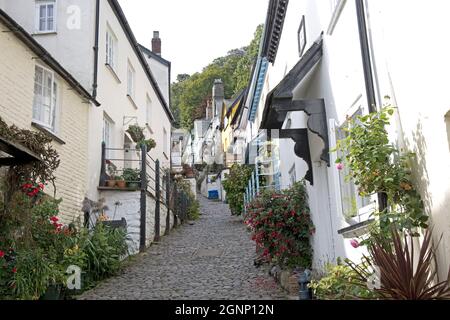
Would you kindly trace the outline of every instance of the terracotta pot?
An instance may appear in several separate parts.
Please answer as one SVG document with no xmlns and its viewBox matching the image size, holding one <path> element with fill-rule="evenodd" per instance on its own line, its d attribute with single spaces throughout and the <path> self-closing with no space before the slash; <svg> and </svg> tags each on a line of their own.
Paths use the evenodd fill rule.
<svg viewBox="0 0 450 320">
<path fill-rule="evenodd" d="M 119 180 L 115 182 L 117 183 L 116 184 L 118 188 L 126 188 L 126 181 L 124 180 Z"/>
<path fill-rule="evenodd" d="M 114 180 L 107 180 L 106 182 L 106 186 L 108 187 L 112 187 L 111 188 L 115 186 L 116 185 L 116 181 Z"/>
</svg>

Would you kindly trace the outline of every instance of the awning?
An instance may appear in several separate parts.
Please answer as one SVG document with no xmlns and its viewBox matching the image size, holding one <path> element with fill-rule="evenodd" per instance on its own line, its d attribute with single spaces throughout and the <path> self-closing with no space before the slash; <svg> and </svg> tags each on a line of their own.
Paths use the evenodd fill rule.
<svg viewBox="0 0 450 320">
<path fill-rule="evenodd" d="M 327 125 L 325 104 L 324 99 L 294 99 L 293 95 L 293 91 L 305 78 L 314 67 L 318 64 L 322 57 L 323 53 L 323 41 L 321 36 L 300 59 L 300 60 L 286 76 L 269 94 L 267 98 L 260 129 L 278 129 L 280 138 L 292 138 L 296 144 L 294 150 L 297 156 L 303 159 L 308 165 L 309 169 L 305 177 L 312 185 L 313 181 L 312 165 L 308 137 L 308 131 L 315 133 L 322 139 L 325 145 L 320 158 L 330 166 L 328 132 Z M 308 128 L 298 129 L 281 129 L 288 113 L 293 111 L 304 111 L 309 117 L 307 124 Z"/>
<path fill-rule="evenodd" d="M 19 144 L 10 141 L 0 136 L 0 149 L 1 153 L 0 156 L 0 166 L 7 166 L 22 165 L 37 161 L 42 161 L 40 157 L 36 154 L 27 148 Z"/>
</svg>

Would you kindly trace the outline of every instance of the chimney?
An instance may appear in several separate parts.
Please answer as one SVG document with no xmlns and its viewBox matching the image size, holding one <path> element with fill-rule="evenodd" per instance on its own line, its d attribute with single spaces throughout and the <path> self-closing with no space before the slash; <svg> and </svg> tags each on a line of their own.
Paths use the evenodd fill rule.
<svg viewBox="0 0 450 320">
<path fill-rule="evenodd" d="M 214 82 L 213 91 L 212 89 L 213 106 L 214 110 L 213 111 L 213 117 L 220 116 L 222 112 L 222 108 L 224 100 L 224 85 L 221 79 L 216 79 Z"/>
<path fill-rule="evenodd" d="M 161 56 L 161 40 L 159 37 L 159 31 L 155 31 L 153 32 L 152 47 L 152 52 L 160 56 Z"/>
</svg>

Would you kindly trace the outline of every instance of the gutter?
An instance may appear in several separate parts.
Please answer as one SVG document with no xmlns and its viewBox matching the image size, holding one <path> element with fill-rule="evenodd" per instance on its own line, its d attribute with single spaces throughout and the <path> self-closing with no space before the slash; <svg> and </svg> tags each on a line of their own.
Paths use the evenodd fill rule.
<svg viewBox="0 0 450 320">
<path fill-rule="evenodd" d="M 97 97 L 98 77 L 98 71 L 99 49 L 99 38 L 100 10 L 100 0 L 96 0 L 96 4 L 95 31 L 95 35 L 94 54 L 94 70 L 93 87 L 93 91 L 92 95 L 95 99 Z"/>
<path fill-rule="evenodd" d="M 26 31 L 14 20 L 2 10 L 0 8 L 0 22 L 10 29 L 13 34 L 21 41 L 40 59 L 44 62 L 60 76 L 80 95 L 93 103 L 97 106 L 100 106 L 100 103 L 77 81 L 56 59 L 52 57 L 50 53 L 43 47 Z"/>
</svg>

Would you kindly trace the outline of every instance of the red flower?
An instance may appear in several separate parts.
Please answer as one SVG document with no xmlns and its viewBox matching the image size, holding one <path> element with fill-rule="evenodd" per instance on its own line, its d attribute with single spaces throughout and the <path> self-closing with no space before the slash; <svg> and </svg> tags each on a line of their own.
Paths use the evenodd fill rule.
<svg viewBox="0 0 450 320">
<path fill-rule="evenodd" d="M 17 273 L 17 268 L 14 267 L 12 270 L 12 273 Z"/>
<path fill-rule="evenodd" d="M 55 216 L 51 217 L 50 219 L 53 223 L 57 223 L 55 222 L 59 221 L 59 218 Z"/>
<path fill-rule="evenodd" d="M 0 250 L 0 258 L 3 258 L 5 256 L 5 252 L 4 252 Z"/>
</svg>

